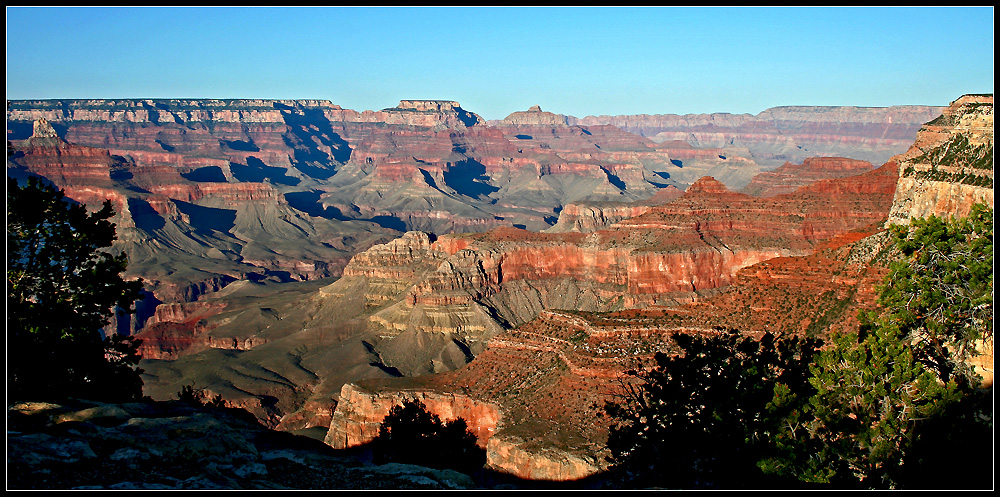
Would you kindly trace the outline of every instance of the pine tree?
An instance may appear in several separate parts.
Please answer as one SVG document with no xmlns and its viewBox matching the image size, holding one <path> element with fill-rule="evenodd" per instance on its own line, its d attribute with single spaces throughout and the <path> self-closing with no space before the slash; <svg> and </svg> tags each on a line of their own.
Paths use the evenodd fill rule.
<svg viewBox="0 0 1000 497">
<path fill-rule="evenodd" d="M 126 281 L 120 276 L 128 264 L 125 254 L 115 256 L 105 251 L 115 239 L 115 225 L 107 220 L 115 214 L 109 200 L 97 212 L 89 213 L 84 205 L 68 202 L 62 191 L 31 176 L 23 188 L 13 178 L 8 178 L 7 202 L 7 350 L 8 394 L 11 400 L 59 399 L 71 396 L 107 400 L 135 399 L 142 397 L 142 382 L 135 365 L 139 362 L 138 340 L 121 336 L 102 338 L 100 329 L 108 323 L 115 308 L 131 313 L 134 301 L 140 297 L 142 280 Z"/>
<path fill-rule="evenodd" d="M 624 383 L 620 402 L 607 402 L 604 410 L 614 421 L 608 440 L 613 475 L 623 487 L 699 488 L 749 488 L 776 483 L 772 480 L 767 482 L 755 462 L 769 455 L 771 437 L 780 431 L 782 421 L 797 404 L 790 399 L 804 399 L 811 391 L 807 381 L 809 364 L 819 345 L 819 340 L 790 337 L 778 338 L 768 333 L 759 339 L 721 328 L 716 335 L 702 336 L 678 333 L 672 336 L 682 353 L 674 355 L 655 354 L 656 366 L 647 372 L 631 372 L 636 381 Z M 789 402 L 772 403 L 777 391 Z"/>
<path fill-rule="evenodd" d="M 914 219 L 909 227 L 895 227 L 892 232 L 903 259 L 890 264 L 891 270 L 880 291 L 879 302 L 914 349 L 917 359 L 935 372 L 942 381 L 948 381 L 954 377 L 962 386 L 975 386 L 980 380 L 968 360 L 978 354 L 975 346 L 983 340 L 992 341 L 993 327 L 993 209 L 983 204 L 975 204 L 968 217 L 957 219 L 943 219 L 936 216 Z"/>
</svg>

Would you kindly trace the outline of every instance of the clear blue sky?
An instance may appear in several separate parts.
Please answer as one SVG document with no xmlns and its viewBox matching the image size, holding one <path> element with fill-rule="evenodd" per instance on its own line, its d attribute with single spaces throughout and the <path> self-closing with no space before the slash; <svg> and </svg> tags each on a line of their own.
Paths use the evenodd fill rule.
<svg viewBox="0 0 1000 497">
<path fill-rule="evenodd" d="M 490 120 L 536 104 L 549 111 L 577 116 L 613 114 L 755 113 L 777 105 L 838 105 L 883 106 L 909 104 L 944 105 L 966 93 L 993 93 L 994 61 L 993 8 L 415 8 L 43 8 L 7 7 L 7 99 L 81 98 L 316 98 L 361 111 L 392 107 L 401 99 L 450 99 Z"/>
</svg>

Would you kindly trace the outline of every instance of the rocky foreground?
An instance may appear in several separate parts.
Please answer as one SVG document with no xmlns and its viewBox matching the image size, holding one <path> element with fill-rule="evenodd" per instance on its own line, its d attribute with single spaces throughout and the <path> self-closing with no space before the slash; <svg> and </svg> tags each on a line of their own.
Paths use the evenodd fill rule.
<svg viewBox="0 0 1000 497">
<path fill-rule="evenodd" d="M 251 414 L 239 409 L 209 407 L 179 401 L 109 404 L 73 399 L 60 404 L 37 402 L 18 403 L 8 408 L 7 447 L 7 490 L 58 489 L 85 490 L 252 490 L 315 489 L 446 489 L 519 488 L 523 483 L 497 480 L 503 477 L 480 473 L 474 477 L 453 470 L 394 463 L 375 465 L 365 460 L 363 451 L 337 451 L 310 437 L 265 429 Z"/>
</svg>

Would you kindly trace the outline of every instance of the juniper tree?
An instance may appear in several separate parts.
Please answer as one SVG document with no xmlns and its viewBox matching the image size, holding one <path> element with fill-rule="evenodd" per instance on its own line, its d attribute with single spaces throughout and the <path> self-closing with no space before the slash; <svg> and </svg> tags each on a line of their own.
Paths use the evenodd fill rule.
<svg viewBox="0 0 1000 497">
<path fill-rule="evenodd" d="M 966 219 L 942 219 L 934 216 L 913 220 L 910 226 L 893 228 L 893 239 L 902 258 L 890 264 L 890 273 L 879 289 L 878 310 L 859 313 L 859 332 L 834 336 L 833 347 L 820 354 L 811 369 L 811 383 L 817 391 L 799 413 L 786 419 L 785 428 L 775 439 L 779 455 L 762 460 L 760 466 L 767 471 L 817 483 L 875 488 L 892 488 L 927 484 L 921 473 L 940 469 L 941 453 L 950 453 L 949 459 L 963 461 L 961 453 L 983 443 L 976 434 L 992 432 L 992 409 L 983 409 L 978 377 L 969 361 L 979 340 L 992 340 L 992 209 L 978 203 Z"/>
<path fill-rule="evenodd" d="M 811 391 L 807 380 L 809 365 L 820 344 L 819 340 L 796 337 L 777 337 L 768 333 L 759 338 L 743 335 L 735 330 L 720 329 L 714 334 L 706 336 L 678 333 L 671 336 L 681 353 L 670 355 L 658 352 L 654 357 L 656 365 L 648 371 L 629 371 L 632 381 L 624 381 L 619 401 L 606 403 L 604 410 L 613 420 L 608 441 L 613 476 L 619 486 L 678 488 L 750 488 L 777 483 L 772 480 L 766 483 L 755 463 L 770 454 L 770 438 L 779 431 L 782 421 Z M 777 392 L 785 402 L 772 402 Z"/>
<path fill-rule="evenodd" d="M 872 314 L 862 314 L 862 333 L 843 333 L 832 336 L 832 347 L 821 352 L 810 369 L 809 381 L 815 390 L 801 410 L 786 418 L 783 429 L 773 437 L 778 455 L 762 459 L 759 466 L 767 472 L 793 477 L 806 482 L 828 484 L 844 488 L 897 488 L 903 474 L 903 457 L 914 441 L 918 422 L 942 413 L 945 407 L 960 396 L 955 383 L 940 384 L 933 373 L 916 361 L 912 350 L 900 337 L 898 328 L 889 320 L 877 320 Z"/>
<path fill-rule="evenodd" d="M 379 433 L 372 443 L 373 455 L 376 463 L 381 464 L 392 462 L 415 464 L 436 468 L 448 468 L 470 473 L 482 468 L 486 461 L 485 452 L 477 446 L 477 438 L 468 428 L 466 420 L 459 418 L 445 423 L 436 415 L 427 411 L 426 406 L 418 400 L 408 400 L 392 408 L 379 428 Z"/>
<path fill-rule="evenodd" d="M 108 324 L 115 309 L 130 313 L 142 287 L 142 281 L 125 281 L 121 275 L 128 263 L 125 254 L 113 255 L 105 250 L 115 239 L 115 225 L 108 220 L 115 214 L 109 200 L 100 209 L 89 214 L 85 206 L 68 201 L 62 191 L 31 176 L 23 187 L 8 177 L 7 204 L 7 359 L 8 395 L 12 400 L 55 399 L 71 396 L 110 400 L 134 399 L 142 396 L 142 381 L 135 367 L 141 357 L 137 354 L 138 340 L 118 335 L 102 338 L 100 329 Z"/>
<path fill-rule="evenodd" d="M 962 386 L 976 385 L 979 380 L 969 360 L 977 354 L 976 345 L 983 340 L 992 341 L 993 327 L 993 209 L 981 203 L 973 206 L 968 217 L 957 219 L 945 219 L 935 216 L 914 219 L 909 226 L 893 227 L 893 236 L 903 258 L 890 264 L 891 271 L 880 290 L 879 303 L 911 346 L 918 361 L 934 371 L 943 382 L 954 378 Z"/>
</svg>

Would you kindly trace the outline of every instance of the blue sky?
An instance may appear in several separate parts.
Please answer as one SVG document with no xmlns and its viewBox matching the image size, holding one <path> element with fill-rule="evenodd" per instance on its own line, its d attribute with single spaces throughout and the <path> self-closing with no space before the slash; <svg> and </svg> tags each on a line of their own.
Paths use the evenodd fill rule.
<svg viewBox="0 0 1000 497">
<path fill-rule="evenodd" d="M 756 113 L 777 105 L 944 105 L 966 93 L 992 93 L 994 66 L 993 8 L 609 8 L 41 8 L 7 7 L 7 98 L 316 98 L 361 111 L 392 107 L 401 99 L 450 99 L 490 120 L 537 104 L 548 111 L 578 116 L 612 114 Z"/>
</svg>

